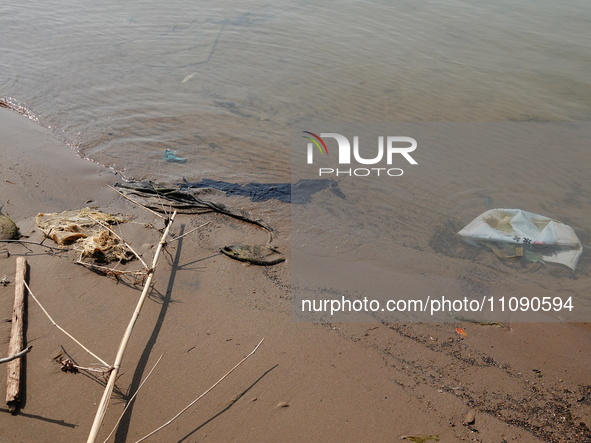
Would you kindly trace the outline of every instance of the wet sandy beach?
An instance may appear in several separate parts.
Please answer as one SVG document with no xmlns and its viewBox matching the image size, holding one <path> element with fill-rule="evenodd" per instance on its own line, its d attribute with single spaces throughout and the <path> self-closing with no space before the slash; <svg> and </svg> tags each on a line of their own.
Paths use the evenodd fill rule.
<svg viewBox="0 0 591 443">
<path fill-rule="evenodd" d="M 218 253 L 221 247 L 236 243 L 264 243 L 267 237 L 260 229 L 215 213 L 200 215 L 179 215 L 172 228 L 175 237 L 208 221 L 207 226 L 169 245 L 157 268 L 154 287 L 135 328 L 122 364 L 122 373 L 99 435 L 100 442 L 111 432 L 129 398 L 162 354 L 163 358 L 122 419 L 110 441 L 134 442 L 161 425 L 199 396 L 265 338 L 259 350 L 208 395 L 148 441 L 324 441 L 397 441 L 404 435 L 438 435 L 442 442 L 467 441 L 576 442 L 591 441 L 591 387 L 589 369 L 591 327 L 586 324 L 507 323 L 499 326 L 470 323 L 302 323 L 292 321 L 290 293 L 289 226 L 281 224 L 273 244 L 288 255 L 287 262 L 271 267 L 246 266 Z M 40 242 L 44 237 L 33 221 L 38 212 L 54 212 L 91 206 L 133 221 L 122 225 L 122 236 L 150 260 L 160 233 L 144 224 L 162 228 L 162 220 L 125 200 L 106 186 L 120 180 L 112 171 L 77 157 L 39 125 L 9 110 L 0 109 L 0 181 L 2 213 L 12 218 L 29 241 Z M 0 440 L 14 442 L 86 441 L 103 389 L 104 379 L 90 372 L 64 373 L 53 359 L 60 352 L 66 353 L 81 367 L 97 363 L 49 322 L 37 305 L 29 299 L 26 337 L 33 350 L 27 355 L 23 409 L 15 416 L 0 406 Z M 0 275 L 14 280 L 15 256 L 26 256 L 30 267 L 30 287 L 57 323 L 108 362 L 112 361 L 141 289 L 75 265 L 76 253 L 52 254 L 37 245 L 1 244 Z M 0 318 L 11 318 L 14 283 L 0 288 Z M 247 209 L 274 225 L 262 207 L 236 199 L 230 203 L 248 205 Z M 8 343 L 10 322 L 0 323 L 0 341 Z M 471 409 L 475 418 L 471 424 L 462 424 Z M 464 328 L 465 336 L 459 335 L 454 328 Z M 0 393 L 4 397 L 4 380 Z"/>
</svg>

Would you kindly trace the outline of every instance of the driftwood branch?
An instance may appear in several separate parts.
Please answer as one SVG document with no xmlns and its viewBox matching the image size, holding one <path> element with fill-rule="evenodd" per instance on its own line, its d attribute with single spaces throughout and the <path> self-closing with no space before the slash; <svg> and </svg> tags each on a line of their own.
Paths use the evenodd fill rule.
<svg viewBox="0 0 591 443">
<path fill-rule="evenodd" d="M 64 329 L 56 323 L 36 297 L 29 287 L 25 281 L 25 285 L 29 293 L 34 300 L 42 310 L 51 322 L 51 323 L 75 342 L 83 349 L 92 356 L 105 366 L 110 368 L 110 365 L 103 360 L 92 352 L 74 337 Z"/>
<path fill-rule="evenodd" d="M 171 419 L 150 433 L 134 443 L 139 443 L 145 440 L 159 431 L 170 424 L 202 398 L 224 380 L 228 376 L 251 356 L 255 353 L 265 339 L 263 338 L 252 351 L 223 376 L 215 383 L 198 397 L 177 414 Z"/>
<path fill-rule="evenodd" d="M 9 362 L 16 359 L 21 357 L 28 353 L 32 348 L 32 346 L 29 346 L 16 354 L 3 358 L 0 359 L 0 364 Z"/>
<path fill-rule="evenodd" d="M 18 257 L 16 261 L 15 295 L 12 319 L 12 324 L 8 355 L 18 354 L 24 347 L 24 329 L 26 310 L 26 292 L 25 288 L 27 273 L 27 260 L 23 257 Z M 7 367 L 6 402 L 11 413 L 15 414 L 19 408 L 21 393 L 21 380 L 23 360 L 19 358 L 10 360 Z"/>
<path fill-rule="evenodd" d="M 150 270 L 134 312 L 119 346 L 116 358 L 101 400 L 99 404 L 91 430 L 86 443 L 94 443 L 96 439 L 107 409 L 108 405 L 120 368 L 121 362 L 132 332 L 146 298 L 151 288 L 151 284 L 155 269 L 162 249 L 166 243 L 166 239 L 177 213 L 175 211 L 172 215 L 168 223 L 156 250 Z"/>
</svg>

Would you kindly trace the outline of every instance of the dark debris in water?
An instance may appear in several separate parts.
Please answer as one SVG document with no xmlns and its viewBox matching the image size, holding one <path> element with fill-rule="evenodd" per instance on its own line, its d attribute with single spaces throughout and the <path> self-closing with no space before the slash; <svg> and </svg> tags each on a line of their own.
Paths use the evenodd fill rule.
<svg viewBox="0 0 591 443">
<path fill-rule="evenodd" d="M 241 184 L 209 179 L 203 179 L 198 182 L 189 182 L 183 178 L 183 182 L 178 184 L 181 190 L 185 190 L 191 188 L 210 188 L 222 191 L 228 196 L 241 196 L 250 198 L 254 202 L 259 202 L 274 199 L 286 203 L 292 203 L 297 204 L 310 203 L 312 195 L 325 189 L 328 189 L 340 198 L 345 199 L 346 197 L 339 188 L 336 181 L 329 179 L 302 179 L 295 183 L 253 183 Z"/>
<path fill-rule="evenodd" d="M 457 220 L 448 220 L 435 227 L 432 235 L 429 241 L 429 245 L 434 252 L 450 257 L 459 258 L 466 258 L 471 260 L 475 260 L 481 254 L 482 250 L 469 245 L 456 234 L 462 228 L 462 224 Z"/>
</svg>

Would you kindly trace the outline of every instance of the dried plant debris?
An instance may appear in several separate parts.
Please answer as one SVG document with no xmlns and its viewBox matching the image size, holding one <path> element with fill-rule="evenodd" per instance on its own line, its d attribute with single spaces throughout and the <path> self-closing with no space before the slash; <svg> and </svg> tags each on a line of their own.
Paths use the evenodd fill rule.
<svg viewBox="0 0 591 443">
<path fill-rule="evenodd" d="M 57 356 L 52 359 L 61 366 L 61 370 L 64 372 L 74 373 L 78 373 L 78 369 L 74 362 L 70 359 L 65 356 L 64 356 L 63 352 L 60 352 Z"/>
<path fill-rule="evenodd" d="M 85 367 L 79 365 L 67 355 L 64 354 L 64 351 L 60 351 L 52 360 L 60 365 L 61 371 L 68 373 L 79 373 L 80 370 L 97 373 L 99 373 L 104 377 L 108 375 L 112 370 L 112 368 L 104 366 L 98 365 L 91 367 Z"/>
<path fill-rule="evenodd" d="M 46 236 L 61 246 L 73 245 L 74 249 L 80 252 L 82 257 L 94 258 L 97 262 L 128 261 L 134 259 L 135 255 L 129 248 L 115 233 L 108 229 L 108 225 L 112 225 L 126 222 L 121 218 L 89 208 L 85 208 L 78 210 L 72 210 L 59 213 L 37 214 L 36 223 Z"/>
<path fill-rule="evenodd" d="M 76 249 L 79 250 L 84 257 L 94 257 L 98 261 L 105 262 L 120 261 L 124 262 L 132 260 L 136 257 L 128 246 L 123 243 L 111 232 L 105 230 L 101 230 L 97 234 L 79 240 L 76 244 Z"/>
<path fill-rule="evenodd" d="M 248 212 L 222 204 L 202 199 L 196 195 L 189 192 L 182 191 L 175 187 L 169 187 L 165 185 L 160 185 L 150 182 L 132 182 L 128 183 L 119 183 L 115 184 L 115 188 L 125 196 L 134 200 L 149 209 L 159 212 L 166 212 L 170 210 L 175 210 L 181 214 L 199 214 L 207 212 L 216 212 L 222 214 L 250 223 L 257 225 L 269 232 L 274 232 L 274 229 L 263 220 L 255 218 Z"/>
</svg>

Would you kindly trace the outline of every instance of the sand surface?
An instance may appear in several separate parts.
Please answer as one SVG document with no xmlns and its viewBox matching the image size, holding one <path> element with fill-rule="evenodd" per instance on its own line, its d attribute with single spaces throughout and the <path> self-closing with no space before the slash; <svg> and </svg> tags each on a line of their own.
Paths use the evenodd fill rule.
<svg viewBox="0 0 591 443">
<path fill-rule="evenodd" d="M 173 423 L 149 439 L 154 442 L 239 441 L 273 442 L 278 441 L 397 441 L 404 435 L 437 434 L 442 442 L 467 441 L 578 442 L 591 441 L 591 382 L 589 376 L 591 330 L 587 324 L 508 324 L 503 327 L 469 323 L 425 324 L 315 324 L 294 322 L 291 315 L 289 261 L 272 267 L 246 266 L 219 253 L 221 247 L 235 243 L 264 243 L 267 235 L 256 227 L 218 214 L 179 215 L 172 228 L 175 236 L 209 221 L 206 226 L 178 241 L 170 243 L 157 268 L 154 287 L 133 332 L 98 441 L 103 441 L 116 424 L 128 399 L 162 354 L 163 358 L 126 413 L 109 441 L 134 442 L 162 424 L 199 396 L 265 338 L 259 350 L 223 382 Z M 121 226 L 121 234 L 149 261 L 161 234 L 145 225 L 163 226 L 162 220 L 126 201 L 106 186 L 120 180 L 114 172 L 80 158 L 39 125 L 11 111 L 0 108 L 0 181 L 2 213 L 12 218 L 29 241 L 40 242 L 44 235 L 34 226 L 37 213 L 96 206 L 131 221 Z M 6 275 L 12 283 L 0 287 L 0 341 L 8 343 L 14 287 L 15 256 L 27 256 L 31 289 L 58 323 L 108 363 L 114 361 L 117 348 L 142 288 L 94 273 L 74 263 L 77 253 L 52 254 L 40 246 L 13 244 L 0 244 L 0 277 Z M 51 324 L 34 301 L 29 299 L 27 341 L 33 348 L 26 358 L 25 388 L 22 409 L 14 416 L 0 406 L 0 442 L 86 441 L 105 384 L 102 376 L 86 371 L 66 374 L 53 359 L 61 351 L 83 367 L 97 362 Z M 273 244 L 289 253 L 289 226 L 278 226 L 279 233 Z M 474 423 L 467 426 L 462 423 L 471 409 L 475 415 Z M 465 328 L 466 338 L 456 333 L 455 327 Z M 4 374 L 0 394 L 5 398 Z M 250 203 L 248 209 L 256 213 L 257 205 Z"/>
</svg>

